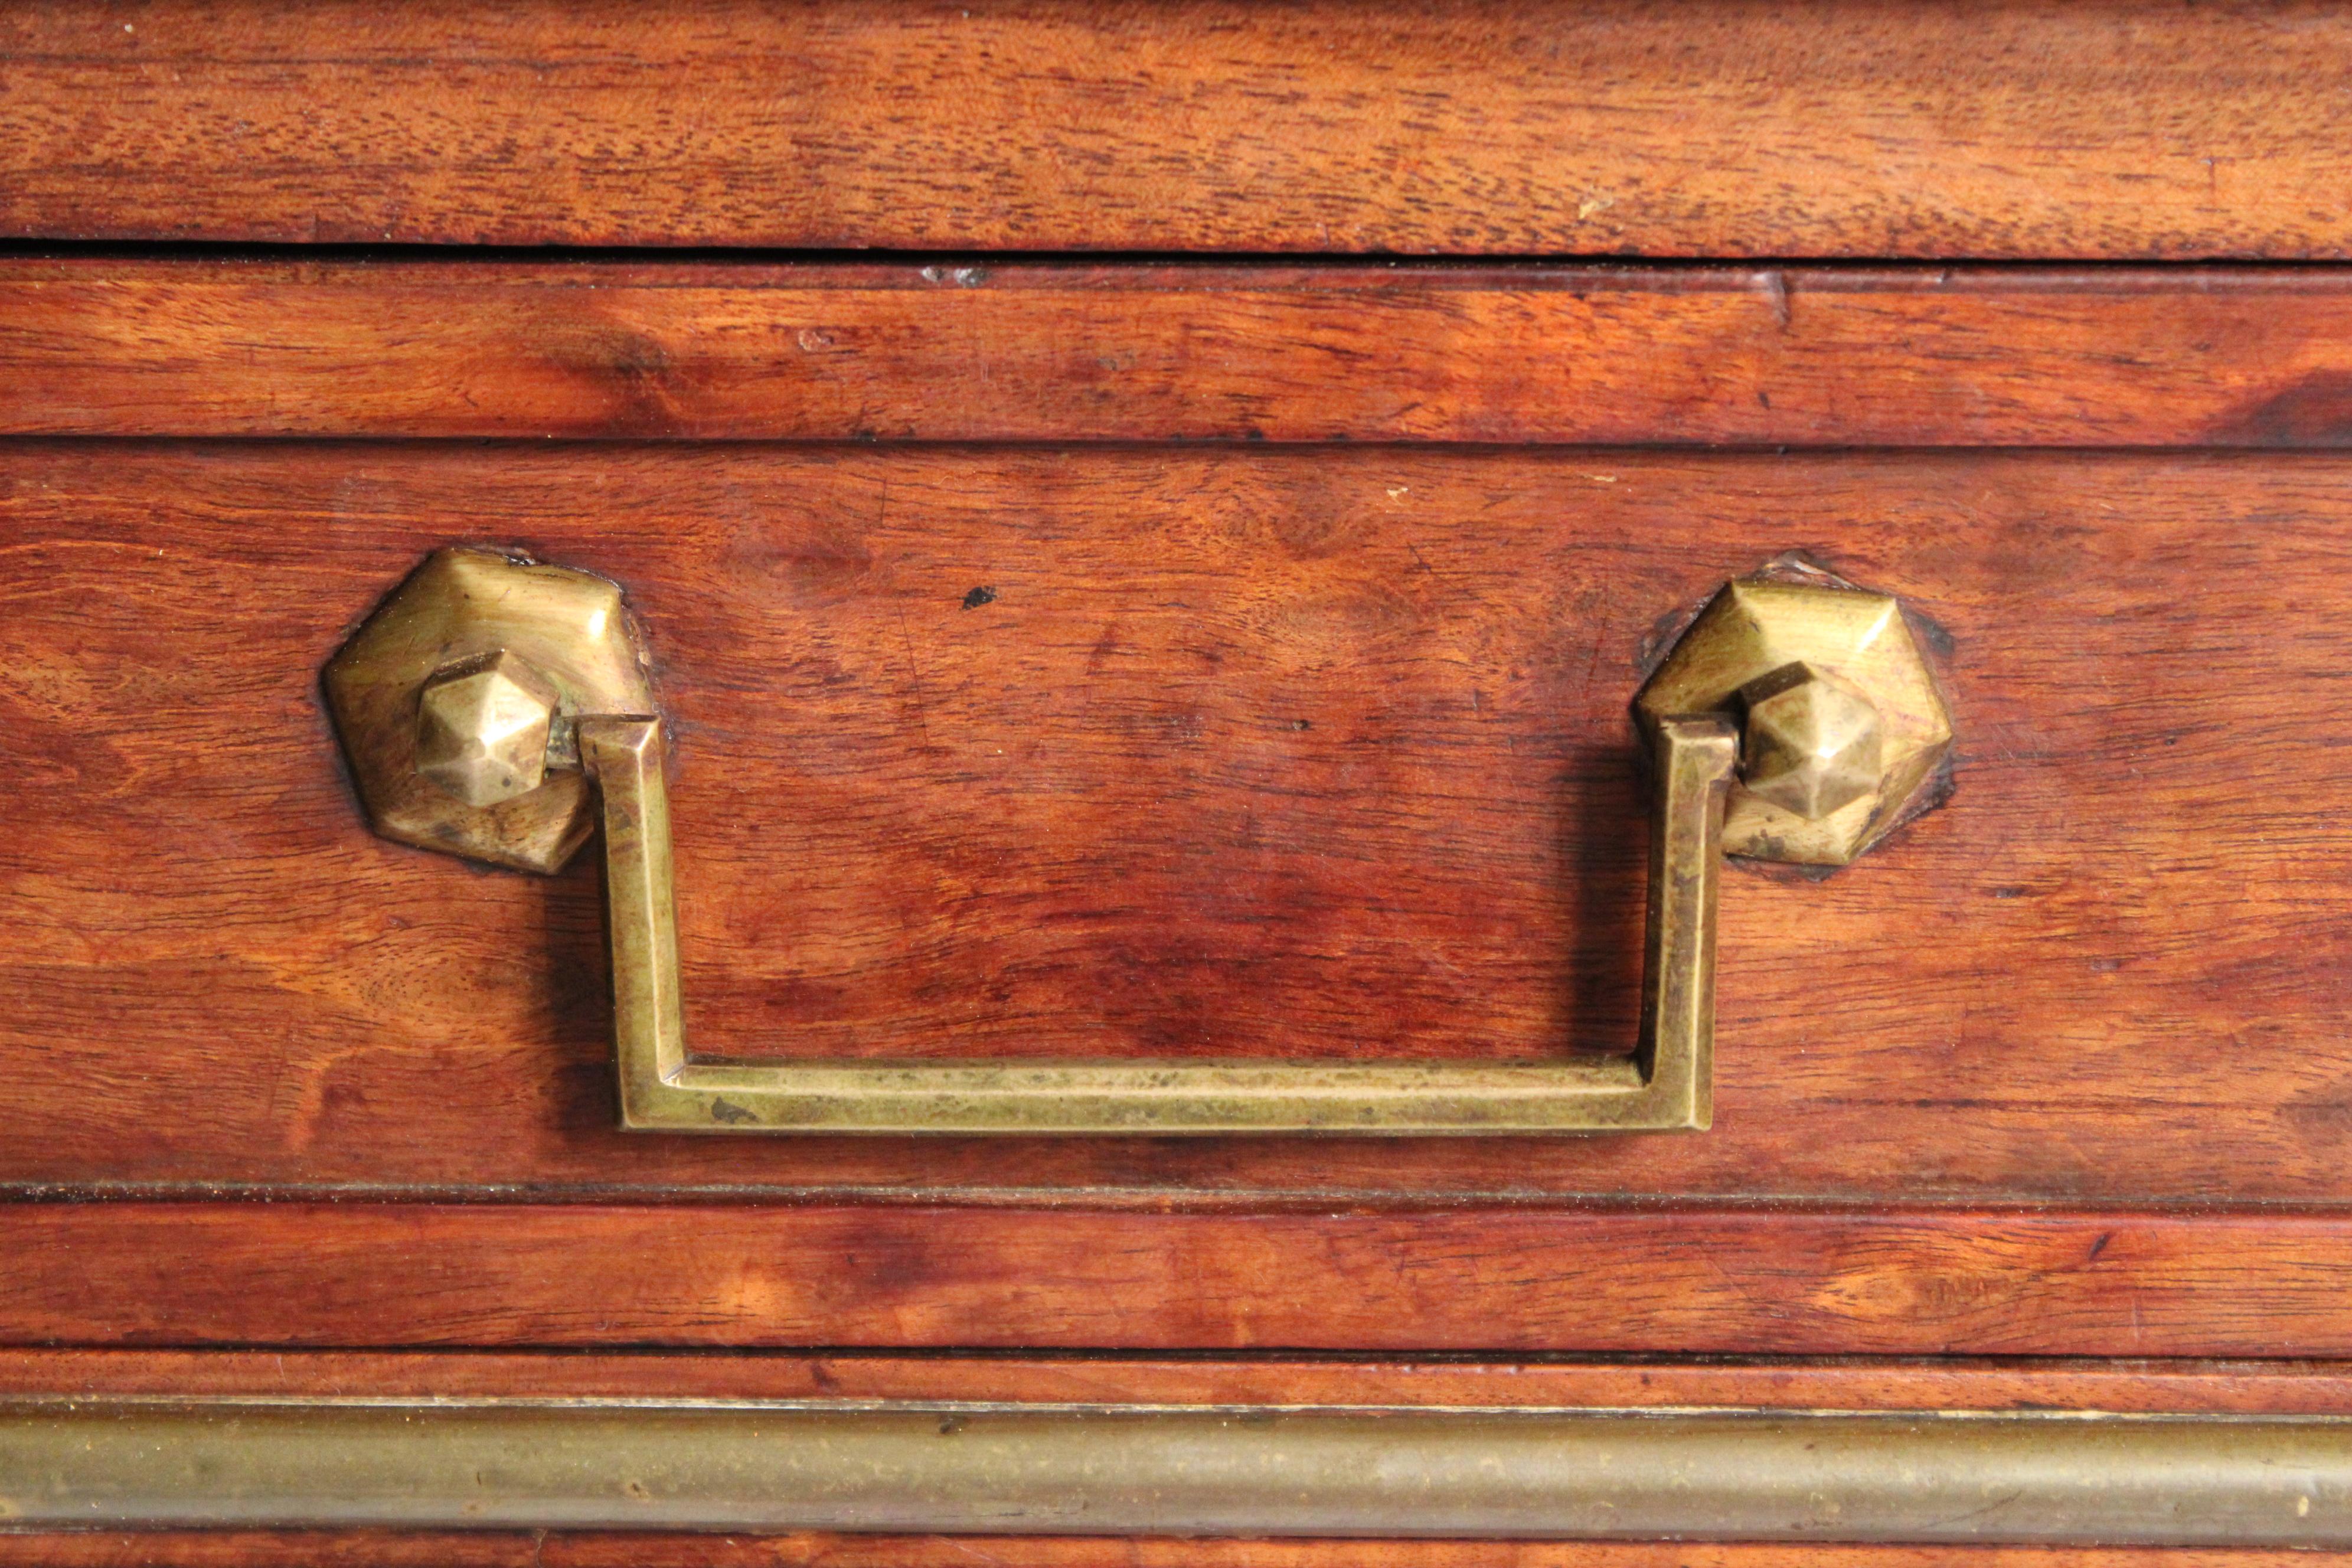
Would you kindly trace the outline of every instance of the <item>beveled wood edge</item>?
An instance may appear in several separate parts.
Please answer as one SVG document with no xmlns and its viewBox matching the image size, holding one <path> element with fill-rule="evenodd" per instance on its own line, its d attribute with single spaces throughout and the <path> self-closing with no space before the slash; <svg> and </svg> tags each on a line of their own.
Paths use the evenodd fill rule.
<svg viewBox="0 0 2352 1568">
<path fill-rule="evenodd" d="M 1454 1410 L 1746 1408 L 1799 1411 L 2032 1410 L 2174 1415 L 2352 1415 L 2352 1362 L 2029 1357 L 1447 1357 L 1444 1359 L 1071 1353 L 971 1354 L 923 1351 L 816 1353 L 736 1349 L 607 1352 L 0 1349 L 0 1400 L 173 1395 L 279 1402 L 318 1396 L 418 1402 L 501 1397 L 814 1401 L 871 1405 L 941 1404 Z"/>
<path fill-rule="evenodd" d="M 185 258 L 0 257 L 0 435 L 184 437 L 520 438 L 1011 442 L 1240 441 L 1804 447 L 2057 446 L 2339 448 L 2352 444 L 2352 270 L 2246 267 L 1963 268 L 1073 262 L 940 265 L 627 260 Z"/>
<path fill-rule="evenodd" d="M 1028 1534 L 2057 1542 L 2164 1545 L 2352 1545 L 2352 1419 L 1923 1412 L 1868 1414 L 1691 1410 L 1433 1413 L 1093 1406 L 855 1406 L 828 1402 L 152 1400 L 9 1400 L 0 1409 L 0 1476 L 41 1479 L 0 1485 L 16 1527 L 828 1530 Z"/>
</svg>

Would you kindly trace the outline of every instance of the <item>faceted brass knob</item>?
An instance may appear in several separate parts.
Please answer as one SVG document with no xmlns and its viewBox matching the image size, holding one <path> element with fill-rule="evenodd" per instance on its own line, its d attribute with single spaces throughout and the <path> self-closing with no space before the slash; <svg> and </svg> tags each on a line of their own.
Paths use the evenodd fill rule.
<svg viewBox="0 0 2352 1568">
<path fill-rule="evenodd" d="M 1747 710 L 1742 778 L 1749 793 L 1815 822 L 1877 791 L 1882 784 L 1882 724 L 1876 707 L 1847 683 L 1801 662 L 1792 662 L 1741 689 Z"/>
<path fill-rule="evenodd" d="M 1806 865 L 1843 866 L 1940 799 L 1938 780 L 1953 738 L 1948 712 L 1901 605 L 1891 596 L 1830 581 L 1760 575 L 1727 583 L 1675 645 L 1634 700 L 1636 718 L 1654 741 L 1666 717 L 1713 714 L 1740 721 L 1744 765 L 1726 801 L 1722 849 L 1727 855 Z"/>
<path fill-rule="evenodd" d="M 439 671 L 420 689 L 415 762 L 418 773 L 451 796 L 477 808 L 493 805 L 536 790 L 544 779 L 546 751 L 559 700 L 555 688 L 528 664 L 503 650 Z"/>
</svg>

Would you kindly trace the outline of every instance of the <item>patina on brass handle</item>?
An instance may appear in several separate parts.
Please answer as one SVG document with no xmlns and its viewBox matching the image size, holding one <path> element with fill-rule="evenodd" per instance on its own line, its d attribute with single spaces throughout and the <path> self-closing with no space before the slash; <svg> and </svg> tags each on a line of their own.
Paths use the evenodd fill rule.
<svg viewBox="0 0 2352 1568">
<path fill-rule="evenodd" d="M 1736 583 L 1717 597 L 1644 689 L 1635 706 L 1655 763 L 1642 1023 L 1634 1054 L 1528 1063 L 1425 1062 L 794 1060 L 741 1066 L 693 1061 L 685 1044 L 662 726 L 617 587 L 603 579 L 497 551 L 441 551 L 402 585 L 328 668 L 327 687 L 355 776 L 378 831 L 406 842 L 543 872 L 559 868 L 602 820 L 622 1121 L 629 1128 L 667 1131 L 1076 1133 L 1336 1132 L 1444 1134 L 1697 1129 L 1710 1124 L 1716 897 L 1728 831 L 1753 855 L 1834 862 L 1851 858 L 1914 808 L 1949 738 L 1940 702 L 1892 599 L 1833 585 Z"/>
<path fill-rule="evenodd" d="M 623 1121 L 630 1128 L 1092 1132 L 1340 1131 L 1417 1132 L 1703 1127 L 1708 1124 L 1714 935 L 1725 792 L 1738 761 L 1738 730 L 1727 718 L 1675 717 L 1660 723 L 1643 1022 L 1637 1054 L 1534 1065 L 1069 1061 L 891 1064 L 803 1061 L 750 1067 L 694 1064 L 683 1035 L 661 722 L 654 718 L 589 718 L 578 723 L 581 761 L 601 788 Z"/>
</svg>

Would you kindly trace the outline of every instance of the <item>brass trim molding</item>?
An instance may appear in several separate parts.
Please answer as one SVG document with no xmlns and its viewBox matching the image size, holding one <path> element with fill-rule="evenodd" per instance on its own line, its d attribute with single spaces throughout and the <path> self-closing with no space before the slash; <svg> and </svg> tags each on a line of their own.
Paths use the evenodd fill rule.
<svg viewBox="0 0 2352 1568">
<path fill-rule="evenodd" d="M 553 1528 L 1077 1534 L 1654 1539 L 2189 1545 L 2352 1546 L 2352 1417 L 2133 1416 L 2039 1413 L 1799 1413 L 1723 1410 L 1472 1412 L 609 1401 L 498 1402 L 178 1400 L 111 1396 L 0 1405 L 0 1516 L 10 1528 Z"/>
</svg>

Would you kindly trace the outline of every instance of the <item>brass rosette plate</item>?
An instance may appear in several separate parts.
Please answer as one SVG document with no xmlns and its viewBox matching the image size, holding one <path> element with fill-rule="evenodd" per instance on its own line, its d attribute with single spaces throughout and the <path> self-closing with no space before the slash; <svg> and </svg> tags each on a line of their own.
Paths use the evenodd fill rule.
<svg viewBox="0 0 2352 1568">
<path fill-rule="evenodd" d="M 534 563 L 509 552 L 460 547 L 437 551 L 394 592 L 329 664 L 324 678 L 329 702 L 362 802 L 375 831 L 397 841 L 535 872 L 557 871 L 584 844 L 595 825 L 595 792 L 578 771 L 541 770 L 550 741 L 560 745 L 577 715 L 649 713 L 653 696 L 640 646 L 615 584 L 588 573 Z"/>
</svg>

